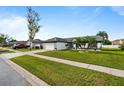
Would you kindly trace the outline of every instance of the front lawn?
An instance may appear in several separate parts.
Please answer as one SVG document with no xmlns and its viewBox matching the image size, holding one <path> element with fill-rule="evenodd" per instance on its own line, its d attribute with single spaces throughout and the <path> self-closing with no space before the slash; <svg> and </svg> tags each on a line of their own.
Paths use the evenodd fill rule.
<svg viewBox="0 0 124 93">
<path fill-rule="evenodd" d="M 37 50 L 42 50 L 40 49 L 32 48 L 31 50 L 28 48 L 24 48 L 20 49 L 14 49 L 22 52 L 34 51 Z"/>
<path fill-rule="evenodd" d="M 75 61 L 80 62 L 92 64 L 104 66 L 114 68 L 120 69 L 124 70 L 124 54 L 123 54 L 124 52 L 122 51 L 123 52 L 119 51 L 118 52 L 116 51 L 117 52 L 111 51 L 113 52 L 109 51 L 103 51 L 99 52 L 91 51 L 81 51 L 79 52 L 78 50 L 72 51 L 74 50 L 70 51 L 72 50 L 68 51 L 51 51 L 39 53 L 36 54 L 48 56 L 55 57 L 59 58 L 64 59 Z"/>
<path fill-rule="evenodd" d="M 0 49 L 0 54 L 9 53 L 15 53 L 13 51 L 2 49 Z"/>
<path fill-rule="evenodd" d="M 124 78 L 122 78 L 107 74 L 91 70 L 86 69 L 73 66 L 64 64 L 51 61 L 35 57 L 26 55 L 25 55 L 23 56 L 22 56 L 10 59 L 12 60 L 12 61 L 24 68 L 30 72 L 46 82 L 51 85 L 81 85 L 85 86 L 98 85 L 124 85 Z"/>
</svg>

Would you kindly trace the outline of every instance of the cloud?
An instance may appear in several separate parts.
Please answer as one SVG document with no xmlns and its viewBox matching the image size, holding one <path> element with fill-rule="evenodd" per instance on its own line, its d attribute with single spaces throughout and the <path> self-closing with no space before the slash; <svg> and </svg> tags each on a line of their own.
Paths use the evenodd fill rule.
<svg viewBox="0 0 124 93">
<path fill-rule="evenodd" d="M 96 9 L 95 7 L 94 14 L 97 15 L 98 15 L 102 13 L 102 8 L 101 7 L 97 7 Z"/>
<path fill-rule="evenodd" d="M 124 16 L 124 7 L 122 6 L 114 6 L 112 7 L 111 7 L 113 11 L 122 16 Z"/>
<path fill-rule="evenodd" d="M 26 31 L 27 31 L 26 23 L 27 25 L 25 17 L 19 16 L 11 16 L 8 18 L 0 18 L 0 33 L 3 33 L 8 34 L 14 38 L 19 40 L 23 40 L 26 39 L 27 35 L 26 37 L 27 33 Z"/>
</svg>

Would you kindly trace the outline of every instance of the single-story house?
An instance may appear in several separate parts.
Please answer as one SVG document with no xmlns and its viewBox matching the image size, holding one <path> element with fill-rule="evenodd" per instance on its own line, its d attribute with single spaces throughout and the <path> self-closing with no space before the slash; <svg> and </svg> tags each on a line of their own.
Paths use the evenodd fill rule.
<svg viewBox="0 0 124 93">
<path fill-rule="evenodd" d="M 43 49 L 52 50 L 57 50 L 70 49 L 77 49 L 76 43 L 75 45 L 73 42 L 76 38 L 77 38 L 79 37 L 65 38 L 61 38 L 55 37 L 50 39 L 49 39 L 45 41 L 42 41 L 42 43 Z M 99 36 L 91 36 L 89 37 L 94 37 L 96 39 L 97 47 L 96 45 L 97 49 L 98 49 L 102 47 L 102 42 L 103 38 Z M 88 46 L 88 44 L 87 44 L 82 48 L 87 48 Z M 89 47 L 92 48 L 94 47 Z"/>
<path fill-rule="evenodd" d="M 42 41 L 39 39 L 34 39 L 32 43 L 32 47 L 35 48 L 42 48 Z M 29 40 L 28 40 L 26 44 L 29 45 L 30 45 Z"/>
<path fill-rule="evenodd" d="M 119 45 L 123 44 L 124 40 L 124 39 L 118 39 L 113 41 L 112 40 L 112 45 Z"/>
<path fill-rule="evenodd" d="M 39 39 L 34 39 L 32 43 L 32 47 L 35 48 L 42 48 L 42 41 Z M 25 45 L 30 46 L 29 40 L 25 41 L 19 41 L 13 42 L 13 44 L 11 45 L 15 46 L 19 44 L 21 44 Z"/>
</svg>

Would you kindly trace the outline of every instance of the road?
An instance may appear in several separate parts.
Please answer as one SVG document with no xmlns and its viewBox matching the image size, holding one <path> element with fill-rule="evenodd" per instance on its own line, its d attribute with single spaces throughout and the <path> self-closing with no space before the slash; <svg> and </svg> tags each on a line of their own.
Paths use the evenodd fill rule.
<svg viewBox="0 0 124 93">
<path fill-rule="evenodd" d="M 30 86 L 30 82 L 29 84 L 20 74 L 15 71 L 12 67 L 5 63 L 5 61 L 0 55 L 0 86 Z"/>
</svg>

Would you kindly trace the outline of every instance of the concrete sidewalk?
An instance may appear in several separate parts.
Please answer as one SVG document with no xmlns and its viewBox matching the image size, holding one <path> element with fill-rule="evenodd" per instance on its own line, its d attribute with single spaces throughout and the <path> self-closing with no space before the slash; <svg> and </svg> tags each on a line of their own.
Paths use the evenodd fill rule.
<svg viewBox="0 0 124 93">
<path fill-rule="evenodd" d="M 28 82 L 18 73 L 11 67 L 7 64 L 6 63 L 4 59 L 0 56 L 0 86 L 28 86 L 32 85 Z"/>
<path fill-rule="evenodd" d="M 20 56 L 24 55 L 31 54 L 35 53 L 49 51 L 47 50 L 38 50 L 25 52 L 19 52 L 15 50 L 13 50 L 17 53 L 13 53 L 1 54 L 1 55 L 8 59 Z"/>
<path fill-rule="evenodd" d="M 51 57 L 41 55 L 33 54 L 27 54 L 35 57 L 37 57 L 42 58 L 53 61 L 66 64 L 79 67 L 93 70 L 100 72 L 105 72 L 103 73 L 111 74 L 115 76 L 122 77 L 124 77 L 124 70 L 121 70 L 107 67 L 95 65 L 85 63 L 81 63 L 79 62 L 73 61 L 62 59 Z"/>
</svg>

